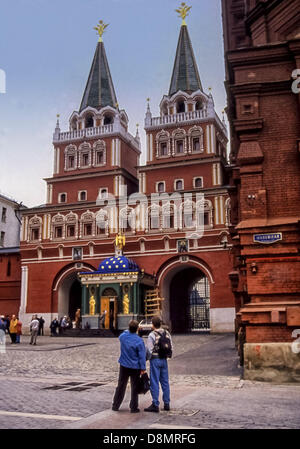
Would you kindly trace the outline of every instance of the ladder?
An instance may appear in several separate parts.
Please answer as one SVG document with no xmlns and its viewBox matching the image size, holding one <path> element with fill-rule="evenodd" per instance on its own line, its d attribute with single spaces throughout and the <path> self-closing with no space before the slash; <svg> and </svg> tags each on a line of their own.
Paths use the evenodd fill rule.
<svg viewBox="0 0 300 449">
<path fill-rule="evenodd" d="M 162 306 L 162 302 L 165 298 L 160 297 L 159 288 L 155 288 L 150 290 L 150 289 L 146 291 L 145 300 L 145 319 L 147 320 L 152 317 L 156 315 L 161 315 Z"/>
</svg>

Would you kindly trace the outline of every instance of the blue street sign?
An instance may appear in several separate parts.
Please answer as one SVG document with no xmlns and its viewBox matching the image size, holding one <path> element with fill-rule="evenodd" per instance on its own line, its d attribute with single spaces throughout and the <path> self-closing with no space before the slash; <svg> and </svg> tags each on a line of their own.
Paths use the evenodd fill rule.
<svg viewBox="0 0 300 449">
<path fill-rule="evenodd" d="M 253 237 L 254 242 L 265 244 L 271 244 L 282 240 L 282 233 L 269 233 L 265 234 L 255 234 Z"/>
</svg>

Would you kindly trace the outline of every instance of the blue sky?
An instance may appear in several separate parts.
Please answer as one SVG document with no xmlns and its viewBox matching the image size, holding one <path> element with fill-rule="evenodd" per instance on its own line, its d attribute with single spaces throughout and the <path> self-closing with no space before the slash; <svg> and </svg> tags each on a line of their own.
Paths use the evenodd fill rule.
<svg viewBox="0 0 300 449">
<path fill-rule="evenodd" d="M 129 116 L 129 130 L 135 135 L 136 123 L 140 123 L 140 131 L 143 152 L 145 151 L 143 123 L 146 109 L 146 98 L 150 97 L 151 110 L 154 116 L 159 115 L 159 104 L 162 96 L 168 92 L 181 22 L 175 11 L 182 1 L 176 0 L 17 0 L 12 2 L 0 0 L 1 7 L 0 26 L 0 68 L 6 72 L 6 94 L 0 94 L 0 192 L 11 196 L 29 206 L 45 203 L 45 183 L 42 178 L 52 176 L 53 158 L 52 136 L 55 126 L 56 116 L 59 112 L 62 131 L 68 130 L 68 119 L 73 111 L 79 108 L 97 42 L 96 32 L 93 28 L 101 18 L 109 25 L 104 36 L 105 47 L 120 108 L 124 108 Z M 217 112 L 220 116 L 225 104 L 223 44 L 220 0 L 191 0 L 186 3 L 192 6 L 187 22 L 204 90 L 212 87 Z"/>
</svg>

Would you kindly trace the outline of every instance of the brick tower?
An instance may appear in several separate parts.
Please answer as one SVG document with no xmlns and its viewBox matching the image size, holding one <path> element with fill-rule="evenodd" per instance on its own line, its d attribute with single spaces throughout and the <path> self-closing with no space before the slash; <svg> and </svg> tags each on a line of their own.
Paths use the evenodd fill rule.
<svg viewBox="0 0 300 449">
<path fill-rule="evenodd" d="M 299 4 L 296 0 L 266 1 L 254 1 L 223 0 L 223 16 L 228 104 L 228 114 L 231 125 L 231 175 L 232 235 L 234 243 L 234 269 L 230 275 L 237 305 L 239 309 L 238 322 L 240 329 L 240 353 L 245 339 L 245 361 L 246 377 L 271 378 L 280 374 L 280 379 L 295 380 L 296 355 L 291 350 L 291 342 L 296 338 L 295 329 L 300 327 L 300 246 L 299 223 L 300 215 L 299 96 L 292 92 L 292 73 L 300 64 L 300 37 Z M 289 366 L 284 376 L 281 365 Z M 264 359 L 269 367 L 263 373 Z"/>
</svg>

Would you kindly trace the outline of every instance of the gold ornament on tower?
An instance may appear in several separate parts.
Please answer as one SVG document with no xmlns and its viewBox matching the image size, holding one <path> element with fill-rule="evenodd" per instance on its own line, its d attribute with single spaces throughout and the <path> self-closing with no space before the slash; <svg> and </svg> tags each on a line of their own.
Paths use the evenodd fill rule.
<svg viewBox="0 0 300 449">
<path fill-rule="evenodd" d="M 182 25 L 186 25 L 185 19 L 189 12 L 192 7 L 193 6 L 187 6 L 185 2 L 182 2 L 180 7 L 178 9 L 174 10 L 179 13 L 179 15 L 182 19 Z"/>
<path fill-rule="evenodd" d="M 93 28 L 97 31 L 97 32 L 99 36 L 99 38 L 98 42 L 103 42 L 102 37 L 103 34 L 106 28 L 109 24 L 103 24 L 105 23 L 101 20 L 100 20 L 98 25 L 96 25 L 98 26 Z"/>
</svg>

